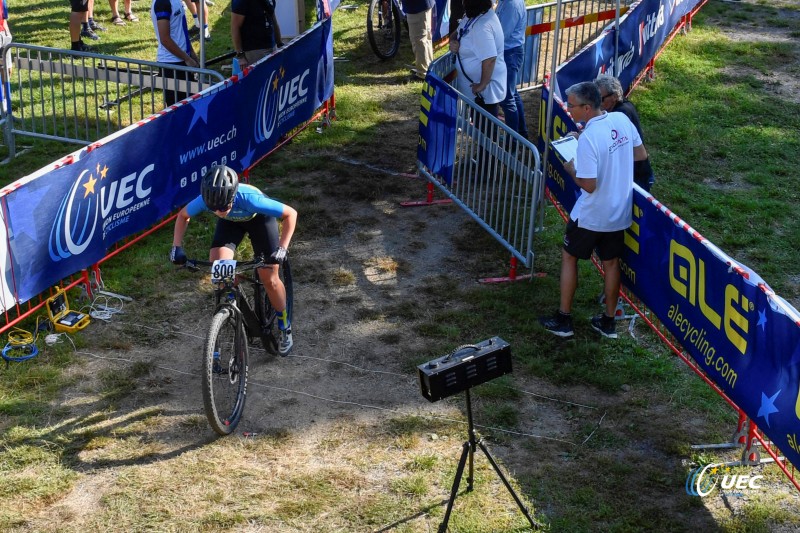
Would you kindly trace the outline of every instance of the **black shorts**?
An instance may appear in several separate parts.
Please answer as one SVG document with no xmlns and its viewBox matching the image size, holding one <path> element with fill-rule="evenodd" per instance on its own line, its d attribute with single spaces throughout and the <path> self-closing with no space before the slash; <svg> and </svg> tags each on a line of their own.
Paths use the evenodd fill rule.
<svg viewBox="0 0 800 533">
<path fill-rule="evenodd" d="M 277 220 L 273 217 L 268 217 L 260 214 L 247 221 L 232 221 L 222 218 L 218 219 L 212 243 L 212 248 L 225 247 L 235 251 L 245 235 L 249 235 L 254 251 L 255 258 L 261 256 L 268 258 L 279 246 L 279 234 Z"/>
<path fill-rule="evenodd" d="M 618 258 L 622 255 L 624 248 L 624 230 L 609 232 L 599 232 L 578 227 L 577 221 L 569 220 L 567 225 L 564 238 L 564 250 L 571 255 L 580 259 L 589 259 L 595 249 L 601 261 Z"/>
<path fill-rule="evenodd" d="M 71 12 L 78 12 L 82 13 L 88 11 L 88 0 L 70 0 L 71 8 Z"/>
</svg>

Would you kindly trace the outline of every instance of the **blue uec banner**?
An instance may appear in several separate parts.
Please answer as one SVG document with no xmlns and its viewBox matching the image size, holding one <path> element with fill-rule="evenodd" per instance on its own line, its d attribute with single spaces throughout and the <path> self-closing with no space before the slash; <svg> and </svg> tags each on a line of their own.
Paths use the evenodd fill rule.
<svg viewBox="0 0 800 533">
<path fill-rule="evenodd" d="M 74 162 L 24 181 L 5 197 L 12 272 L 7 273 L 6 282 L 14 288 L 19 302 L 27 301 L 68 276 L 100 260 L 111 245 L 150 226 L 198 195 L 200 178 L 207 169 L 216 164 L 226 164 L 238 171 L 248 168 L 274 148 L 281 136 L 307 121 L 333 93 L 333 67 L 331 21 L 327 18 L 289 46 L 258 64 L 243 77 L 222 82 L 187 103 L 129 129 L 94 148 L 76 152 Z"/>
<path fill-rule="evenodd" d="M 608 73 L 618 77 L 624 89 L 628 88 L 639 73 L 643 71 L 665 42 L 668 36 L 685 15 L 704 0 L 642 0 L 621 18 L 619 33 L 619 46 L 618 55 L 615 60 L 615 34 L 613 24 L 592 43 L 558 69 L 556 77 L 557 94 L 566 101 L 565 90 L 573 84 L 593 79 L 600 74 Z"/>
</svg>

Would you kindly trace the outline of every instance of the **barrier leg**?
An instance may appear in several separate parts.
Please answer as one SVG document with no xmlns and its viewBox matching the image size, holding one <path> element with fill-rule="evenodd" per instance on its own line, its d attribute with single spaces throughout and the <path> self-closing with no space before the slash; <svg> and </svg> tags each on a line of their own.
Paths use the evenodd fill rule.
<svg viewBox="0 0 800 533">
<path fill-rule="evenodd" d="M 541 278 L 545 277 L 547 274 L 540 272 L 518 276 L 517 273 L 518 260 L 515 256 L 511 256 L 509 274 L 507 277 L 488 278 L 482 278 L 477 281 L 483 284 L 513 282 L 531 279 L 532 277 Z"/>
<path fill-rule="evenodd" d="M 751 419 L 748 423 L 747 439 L 747 443 L 742 453 L 741 462 L 742 465 L 748 465 L 753 466 L 761 464 L 761 459 L 759 445 L 757 435 L 758 430 L 757 427 Z"/>
<path fill-rule="evenodd" d="M 400 202 L 400 207 L 434 206 L 432 205 L 443 205 L 452 203 L 452 200 L 448 199 L 442 199 L 434 200 L 434 185 L 430 182 L 428 182 L 426 187 L 427 191 L 426 199 L 422 201 L 414 201 Z"/>
</svg>

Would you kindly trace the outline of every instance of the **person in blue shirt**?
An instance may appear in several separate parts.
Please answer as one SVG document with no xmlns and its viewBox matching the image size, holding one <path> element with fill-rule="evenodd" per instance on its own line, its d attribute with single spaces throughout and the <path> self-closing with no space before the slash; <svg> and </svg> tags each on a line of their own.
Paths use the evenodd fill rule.
<svg viewBox="0 0 800 533">
<path fill-rule="evenodd" d="M 268 197 L 257 188 L 247 184 L 239 184 L 238 175 L 229 167 L 223 165 L 212 167 L 203 177 L 201 183 L 201 194 L 180 210 L 176 219 L 170 259 L 174 264 L 185 264 L 187 258 L 182 248 L 182 241 L 191 218 L 203 212 L 212 212 L 218 218 L 209 256 L 211 261 L 222 259 L 233 259 L 235 251 L 245 235 L 249 235 L 256 257 L 268 257 L 278 263 L 284 261 L 295 228 L 298 214 L 295 209 Z M 280 335 L 278 351 L 281 356 L 288 355 L 293 345 L 292 333 L 287 310 L 285 287 L 279 276 L 277 263 L 257 269 L 258 275 L 265 287 L 270 303 L 277 313 Z M 282 222 L 280 232 L 278 227 L 277 218 Z"/>
<path fill-rule="evenodd" d="M 506 96 L 500 103 L 507 125 L 524 137 L 528 139 L 528 133 L 522 101 L 517 89 L 524 60 L 524 53 L 523 48 L 525 37 L 527 19 L 526 8 L 524 0 L 499 0 L 496 9 L 496 13 L 501 25 L 504 36 L 504 56 L 507 72 Z"/>
</svg>

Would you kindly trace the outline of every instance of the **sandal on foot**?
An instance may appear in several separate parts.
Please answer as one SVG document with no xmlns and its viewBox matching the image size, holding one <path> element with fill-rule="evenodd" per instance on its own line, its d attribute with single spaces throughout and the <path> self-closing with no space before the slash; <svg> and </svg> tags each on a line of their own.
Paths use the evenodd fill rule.
<svg viewBox="0 0 800 533">
<path fill-rule="evenodd" d="M 130 12 L 126 12 L 124 16 L 126 20 L 133 22 L 139 22 L 139 19 L 134 13 Z"/>
<path fill-rule="evenodd" d="M 124 20 L 120 17 L 119 16 L 116 16 L 112 17 L 111 22 L 114 25 L 121 26 L 125 26 L 126 24 Z"/>
</svg>

